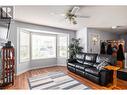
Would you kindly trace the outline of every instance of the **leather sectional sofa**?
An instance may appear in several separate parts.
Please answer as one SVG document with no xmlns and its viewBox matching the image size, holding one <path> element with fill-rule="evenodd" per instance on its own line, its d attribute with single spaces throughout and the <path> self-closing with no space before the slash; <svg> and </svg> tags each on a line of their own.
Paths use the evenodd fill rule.
<svg viewBox="0 0 127 95">
<path fill-rule="evenodd" d="M 112 73 L 113 72 L 102 68 L 101 70 L 97 68 L 102 61 L 106 59 L 106 61 L 107 61 L 109 65 L 115 65 L 114 60 L 114 58 L 112 56 L 108 55 L 100 55 L 96 54 L 84 53 L 80 53 L 78 54 L 77 54 L 75 59 L 68 59 L 67 62 L 67 66 L 68 70 L 72 72 L 88 79 L 100 85 L 105 86 L 109 83 L 111 83 L 113 78 Z"/>
</svg>

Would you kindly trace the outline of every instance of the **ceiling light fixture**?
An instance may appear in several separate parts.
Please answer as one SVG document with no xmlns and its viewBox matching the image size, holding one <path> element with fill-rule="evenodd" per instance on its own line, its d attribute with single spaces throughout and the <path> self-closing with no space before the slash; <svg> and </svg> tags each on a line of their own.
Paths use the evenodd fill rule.
<svg viewBox="0 0 127 95">
<path fill-rule="evenodd" d="M 91 16 L 86 16 L 78 15 L 77 13 L 79 12 L 80 8 L 81 7 L 76 6 L 74 7 L 68 11 L 65 15 L 65 19 L 68 19 L 70 23 L 72 23 L 74 25 L 78 24 L 77 23 L 77 18 L 89 18 Z"/>
<path fill-rule="evenodd" d="M 77 18 L 74 14 L 68 13 L 66 15 L 66 19 L 68 19 L 70 23 L 77 24 L 76 18 Z"/>
<path fill-rule="evenodd" d="M 115 29 L 117 28 L 117 26 L 113 26 L 110 28 Z"/>
</svg>

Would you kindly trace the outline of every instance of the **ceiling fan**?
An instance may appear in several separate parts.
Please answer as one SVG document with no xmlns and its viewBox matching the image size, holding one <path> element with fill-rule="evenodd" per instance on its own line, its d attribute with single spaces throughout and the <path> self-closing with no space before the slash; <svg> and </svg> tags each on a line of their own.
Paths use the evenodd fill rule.
<svg viewBox="0 0 127 95">
<path fill-rule="evenodd" d="M 91 16 L 84 16 L 76 14 L 78 13 L 80 9 L 81 8 L 76 6 L 74 7 L 68 11 L 68 12 L 63 15 L 65 15 L 65 19 L 69 21 L 71 23 L 75 25 L 76 23 L 77 25 L 77 21 L 76 18 L 89 18 Z"/>
</svg>

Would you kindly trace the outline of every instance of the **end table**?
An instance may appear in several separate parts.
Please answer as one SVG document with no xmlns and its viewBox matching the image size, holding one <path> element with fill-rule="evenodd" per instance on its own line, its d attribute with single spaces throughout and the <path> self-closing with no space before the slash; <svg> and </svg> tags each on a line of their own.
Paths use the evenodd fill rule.
<svg viewBox="0 0 127 95">
<path fill-rule="evenodd" d="M 110 66 L 105 66 L 104 69 L 111 70 L 113 70 L 113 85 L 109 88 L 114 89 L 119 89 L 121 88 L 117 87 L 117 70 L 119 70 L 121 68 L 116 66 L 112 66 L 108 65 Z"/>
</svg>

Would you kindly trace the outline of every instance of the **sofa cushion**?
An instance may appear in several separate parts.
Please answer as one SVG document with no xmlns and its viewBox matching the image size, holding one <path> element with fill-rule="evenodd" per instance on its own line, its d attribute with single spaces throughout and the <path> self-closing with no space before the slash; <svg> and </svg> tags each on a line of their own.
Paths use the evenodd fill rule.
<svg viewBox="0 0 127 95">
<path fill-rule="evenodd" d="M 71 66 L 75 67 L 76 65 L 76 63 L 66 63 L 70 66 Z"/>
<path fill-rule="evenodd" d="M 85 62 L 83 63 L 84 65 L 93 66 L 94 63 L 90 62 Z"/>
<path fill-rule="evenodd" d="M 75 67 L 71 66 L 68 65 L 67 67 L 69 71 L 75 72 Z"/>
<path fill-rule="evenodd" d="M 79 53 L 77 54 L 76 55 L 76 59 L 80 59 L 84 60 L 85 54 L 86 53 Z"/>
<path fill-rule="evenodd" d="M 84 62 L 84 60 L 80 59 L 75 60 L 77 61 L 77 63 L 83 64 Z"/>
<path fill-rule="evenodd" d="M 100 77 L 98 77 L 89 73 L 85 72 L 84 76 L 85 74 L 85 78 L 86 78 L 94 82 L 95 83 L 100 84 Z"/>
<path fill-rule="evenodd" d="M 82 76 L 84 76 L 85 72 L 79 69 L 76 69 L 76 73 Z"/>
<path fill-rule="evenodd" d="M 106 65 L 110 65 L 108 62 L 104 61 L 103 61 L 99 63 L 94 63 L 93 67 L 96 67 L 98 70 L 98 68 L 106 66 Z"/>
<path fill-rule="evenodd" d="M 97 66 L 101 63 L 95 63 L 94 62 L 93 67 L 97 68 Z"/>
<path fill-rule="evenodd" d="M 76 55 L 76 61 L 79 63 L 83 64 L 85 56 L 85 53 L 79 53 L 77 54 Z"/>
<path fill-rule="evenodd" d="M 85 62 L 90 62 L 95 63 L 96 61 L 97 54 L 86 54 L 85 58 Z"/>
<path fill-rule="evenodd" d="M 96 68 L 99 70 L 105 69 L 102 67 L 109 65 L 109 63 L 105 61 L 102 61 Z"/>
<path fill-rule="evenodd" d="M 84 65 L 85 68 L 89 68 L 93 66 L 88 65 Z"/>
<path fill-rule="evenodd" d="M 84 71 L 85 67 L 84 65 L 78 64 L 77 63 L 76 68 L 77 68 Z"/>
<path fill-rule="evenodd" d="M 85 71 L 93 75 L 98 76 L 99 76 L 99 72 L 100 72 L 97 68 L 93 67 L 89 67 L 91 68 L 85 68 Z"/>
<path fill-rule="evenodd" d="M 105 55 L 102 54 L 98 55 L 96 59 L 96 63 L 100 63 L 99 64 L 103 61 L 105 61 L 109 63 L 110 65 L 114 65 L 115 63 L 114 62 L 114 58 L 110 55 Z"/>
</svg>

